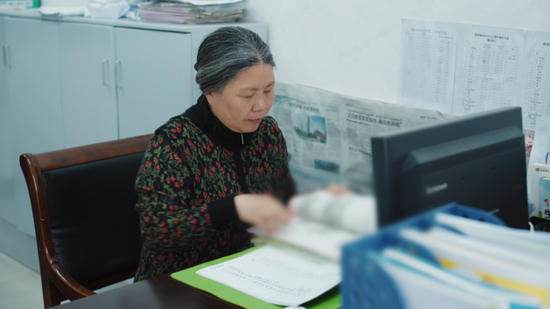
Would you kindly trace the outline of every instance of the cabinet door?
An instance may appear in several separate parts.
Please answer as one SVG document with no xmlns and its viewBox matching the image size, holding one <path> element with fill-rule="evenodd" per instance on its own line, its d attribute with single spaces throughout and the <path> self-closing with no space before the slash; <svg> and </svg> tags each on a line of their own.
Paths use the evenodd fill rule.
<svg viewBox="0 0 550 309">
<path fill-rule="evenodd" d="M 193 104 L 191 100 L 192 94 L 192 85 L 191 46 L 190 34 L 147 30 L 115 28 L 116 42 L 116 54 L 117 60 L 115 64 L 119 118 L 119 137 L 122 138 L 145 134 L 150 134 L 170 118 L 182 113 Z"/>
<path fill-rule="evenodd" d="M 117 139 L 118 135 L 116 98 L 113 76 L 114 52 L 114 27 L 71 23 L 60 23 L 59 28 L 61 75 L 65 147 L 73 147 Z"/>
<path fill-rule="evenodd" d="M 49 21 L 13 18 L 5 18 L 6 43 L 10 46 L 8 76 L 9 98 L 11 118 L 11 127 L 12 155 L 8 163 L 14 168 L 15 180 L 15 187 L 17 223 L 18 228 L 34 236 L 34 228 L 29 196 L 23 176 L 19 166 L 18 156 L 25 152 L 36 153 L 50 151 L 64 148 L 60 76 L 58 26 L 57 22 Z"/>
<path fill-rule="evenodd" d="M 8 63 L 8 47 L 5 40 L 5 30 L 4 17 L 0 17 L 0 52 L 2 57 L 0 65 L 0 217 L 11 222 L 15 222 L 16 214 L 14 205 L 15 201 L 13 173 L 14 167 L 11 163 L 11 140 L 10 135 L 11 129 L 10 112 L 8 100 L 7 67 Z"/>
</svg>

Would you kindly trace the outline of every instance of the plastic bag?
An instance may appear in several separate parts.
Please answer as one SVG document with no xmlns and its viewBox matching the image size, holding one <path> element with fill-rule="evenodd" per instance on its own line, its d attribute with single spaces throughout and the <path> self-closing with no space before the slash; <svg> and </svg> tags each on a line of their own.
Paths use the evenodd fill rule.
<svg viewBox="0 0 550 309">
<path fill-rule="evenodd" d="M 86 3 L 86 7 L 91 18 L 110 19 L 117 19 L 124 15 L 130 8 L 130 6 L 126 0 L 88 0 Z"/>
</svg>

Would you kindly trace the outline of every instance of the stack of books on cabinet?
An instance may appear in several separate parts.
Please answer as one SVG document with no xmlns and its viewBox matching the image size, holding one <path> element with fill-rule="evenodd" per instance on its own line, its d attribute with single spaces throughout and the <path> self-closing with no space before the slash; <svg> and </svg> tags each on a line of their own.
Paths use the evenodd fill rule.
<svg viewBox="0 0 550 309">
<path fill-rule="evenodd" d="M 214 23 L 234 22 L 243 17 L 245 5 L 245 1 L 241 0 L 190 0 L 188 1 L 169 1 L 171 2 L 162 1 L 144 2 L 139 5 L 139 13 L 142 20 L 191 24 Z"/>
</svg>

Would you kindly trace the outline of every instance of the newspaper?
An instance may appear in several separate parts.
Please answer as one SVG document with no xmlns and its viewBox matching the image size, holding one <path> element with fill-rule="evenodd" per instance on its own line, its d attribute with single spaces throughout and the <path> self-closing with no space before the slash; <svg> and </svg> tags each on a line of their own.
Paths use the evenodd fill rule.
<svg viewBox="0 0 550 309">
<path fill-rule="evenodd" d="M 359 193 L 372 194 L 372 155 L 370 138 L 377 134 L 397 130 L 435 121 L 454 116 L 436 111 L 408 107 L 371 100 L 354 98 L 311 87 L 277 83 L 274 104 L 269 114 L 276 119 L 285 137 L 290 160 L 289 165 L 299 193 L 315 190 L 332 183 L 342 185 Z"/>
</svg>

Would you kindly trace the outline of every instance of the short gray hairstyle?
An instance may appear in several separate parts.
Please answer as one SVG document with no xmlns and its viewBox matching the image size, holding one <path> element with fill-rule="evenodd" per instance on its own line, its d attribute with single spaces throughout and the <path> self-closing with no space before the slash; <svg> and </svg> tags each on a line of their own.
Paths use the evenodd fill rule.
<svg viewBox="0 0 550 309">
<path fill-rule="evenodd" d="M 196 77 L 196 81 L 204 95 L 215 91 L 221 93 L 229 82 L 239 73 L 254 65 L 261 64 L 268 64 L 274 67 L 276 66 L 268 45 L 254 32 L 241 27 L 223 27 L 211 33 L 204 39 L 199 48 L 197 57 L 197 61 L 194 67 L 197 72 Z"/>
</svg>

